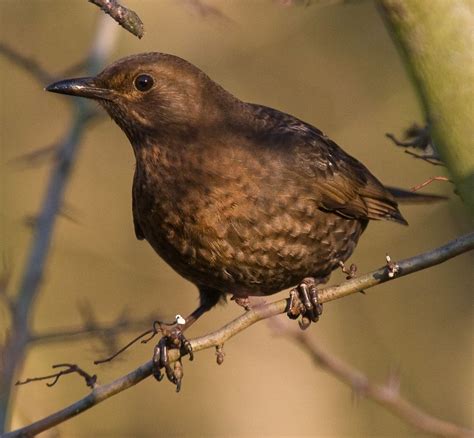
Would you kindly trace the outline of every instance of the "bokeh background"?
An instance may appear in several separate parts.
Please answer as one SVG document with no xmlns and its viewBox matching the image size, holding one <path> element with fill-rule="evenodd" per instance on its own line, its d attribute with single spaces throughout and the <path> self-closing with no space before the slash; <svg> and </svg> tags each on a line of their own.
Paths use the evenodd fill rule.
<svg viewBox="0 0 474 438">
<path fill-rule="evenodd" d="M 362 162 L 387 184 L 411 187 L 444 170 L 411 158 L 384 137 L 385 132 L 399 133 L 422 117 L 416 95 L 372 1 L 305 5 L 306 1 L 289 8 L 271 0 L 207 1 L 225 16 L 201 15 L 188 0 L 126 1 L 126 5 L 140 13 L 147 31 L 142 41 L 121 29 L 109 62 L 126 55 L 146 51 L 166 51 L 188 59 L 241 99 L 275 107 L 316 125 Z M 226 362 L 218 368 L 213 351 L 200 352 L 193 363 L 186 361 L 182 393 L 176 394 L 172 385 L 149 379 L 56 428 L 61 437 L 111 436 L 118 437 L 153 436 L 414 436 L 416 431 L 369 400 L 354 398 L 350 390 L 313 364 L 300 349 L 287 340 L 275 336 L 266 323 L 259 323 L 225 344 Z M 132 150 L 119 128 L 105 116 L 86 131 L 65 196 L 69 218 L 59 217 L 42 288 L 31 316 L 36 330 L 53 330 L 82 324 L 78 305 L 88 301 L 101 321 L 113 321 L 125 308 L 129 316 L 137 319 L 154 312 L 166 318 L 192 311 L 197 303 L 197 290 L 163 263 L 146 243 L 135 240 L 131 214 L 131 183 L 134 167 Z M 339 357 L 357 367 L 375 381 L 383 381 L 394 367 L 401 373 L 401 394 L 432 414 L 465 425 L 472 425 L 473 400 L 472 255 L 467 254 L 434 268 L 326 305 L 323 319 L 310 329 L 310 335 Z M 31 230 L 24 222 L 40 209 L 51 167 L 51 160 L 21 167 L 15 158 L 59 141 L 73 118 L 69 98 L 46 93 L 28 73 L 0 56 L 0 249 L 12 271 L 11 291 L 17 287 L 29 249 Z M 0 5 L 0 40 L 35 60 L 54 75 L 82 59 L 89 49 L 101 12 L 84 0 L 53 0 L 31 1 L 1 0 Z M 371 223 L 351 260 L 362 273 L 382 265 L 386 252 L 398 260 L 438 246 L 472 228 L 461 204 L 449 184 L 437 183 L 426 190 L 450 195 L 449 202 L 421 207 L 402 207 L 410 227 L 387 223 Z M 18 378 L 49 373 L 51 364 L 72 361 L 99 375 L 99 381 L 105 384 L 151 358 L 152 345 L 138 345 L 115 362 L 97 367 L 91 362 L 104 355 L 101 344 L 94 339 L 32 346 Z M 39 382 L 16 389 L 12 403 L 12 426 L 19 427 L 47 415 L 87 394 L 83 380 L 70 375 L 52 389 Z M 209 312 L 188 334 L 193 337 L 212 331 L 241 313 L 233 303 Z M 0 306 L 0 329 L 3 337 L 9 322 L 7 310 Z M 339 271 L 332 276 L 332 284 L 344 279 Z M 119 337 L 124 344 L 135 333 Z"/>
</svg>

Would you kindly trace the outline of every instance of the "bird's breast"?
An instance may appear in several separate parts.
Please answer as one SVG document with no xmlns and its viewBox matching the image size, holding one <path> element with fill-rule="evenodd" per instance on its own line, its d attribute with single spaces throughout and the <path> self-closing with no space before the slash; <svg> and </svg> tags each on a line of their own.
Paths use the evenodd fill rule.
<svg viewBox="0 0 474 438">
<path fill-rule="evenodd" d="M 335 214 L 321 211 L 318 207 L 317 197 L 301 191 L 296 181 L 287 178 L 276 163 L 265 163 L 254 157 L 244 157 L 231 151 L 220 156 L 205 154 L 184 156 L 176 151 L 151 150 L 143 153 L 142 160 L 138 160 L 134 186 L 135 214 L 147 240 L 163 259 L 182 275 L 195 283 L 210 286 L 227 292 L 258 295 L 272 293 L 292 285 L 308 275 L 327 276 L 340 260 L 346 260 L 354 248 L 362 229 L 358 221 L 345 219 Z"/>
</svg>

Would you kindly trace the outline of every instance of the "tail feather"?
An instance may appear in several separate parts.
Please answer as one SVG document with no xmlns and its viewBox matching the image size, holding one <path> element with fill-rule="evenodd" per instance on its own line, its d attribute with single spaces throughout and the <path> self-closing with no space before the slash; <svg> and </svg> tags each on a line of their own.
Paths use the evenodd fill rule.
<svg viewBox="0 0 474 438">
<path fill-rule="evenodd" d="M 368 219 L 383 220 L 390 220 L 404 225 L 408 225 L 408 223 L 402 215 L 398 209 L 396 202 L 385 199 L 368 198 L 364 198 L 364 201 L 367 207 L 368 215 Z"/>
</svg>

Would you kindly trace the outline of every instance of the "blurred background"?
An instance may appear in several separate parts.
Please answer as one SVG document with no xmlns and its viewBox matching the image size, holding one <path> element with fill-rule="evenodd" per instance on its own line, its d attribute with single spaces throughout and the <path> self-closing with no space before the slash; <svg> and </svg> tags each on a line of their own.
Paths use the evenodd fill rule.
<svg viewBox="0 0 474 438">
<path fill-rule="evenodd" d="M 298 2 L 290 8 L 272 0 L 207 0 L 203 3 L 221 12 L 204 14 L 191 0 L 129 1 L 125 3 L 144 20 L 146 35 L 141 41 L 119 27 L 117 42 L 108 63 L 123 56 L 146 51 L 163 51 L 188 59 L 240 99 L 278 108 L 319 127 L 387 184 L 408 188 L 444 171 L 407 155 L 385 138 L 386 131 L 399 135 L 414 122 L 423 122 L 416 95 L 372 1 L 333 4 Z M 181 394 L 170 384 L 149 379 L 56 428 L 61 437 L 111 436 L 122 437 L 147 436 L 419 436 L 412 428 L 369 400 L 354 398 L 351 389 L 314 365 L 296 345 L 274 335 L 265 321 L 238 335 L 225 345 L 226 360 L 217 367 L 213 350 L 198 353 L 194 362 L 184 361 L 185 376 Z M 138 319 L 153 313 L 168 319 L 191 312 L 198 302 L 196 289 L 166 266 L 146 243 L 135 240 L 131 212 L 131 184 L 134 168 L 133 152 L 125 136 L 107 116 L 90 125 L 82 141 L 65 197 L 67 217 L 58 218 L 42 287 L 31 316 L 37 332 L 81 325 L 80 306 L 89 303 L 100 322 L 112 321 L 125 309 L 129 316 Z M 310 336 L 375 381 L 383 381 L 394 367 L 401 372 L 401 394 L 433 415 L 467 426 L 472 425 L 473 404 L 472 255 L 466 254 L 439 266 L 325 305 L 322 321 L 310 327 Z M 73 116 L 69 98 L 46 93 L 26 71 L 0 56 L 0 249 L 13 275 L 10 289 L 14 291 L 21 277 L 33 231 L 27 224 L 41 206 L 52 164 L 51 160 L 19 165 L 16 158 L 59 141 L 69 127 Z M 0 1 L 0 40 L 24 55 L 32 57 L 54 75 L 85 58 L 102 12 L 84 0 L 47 0 L 23 2 L 4 0 Z M 401 208 L 411 226 L 372 222 L 351 259 L 362 273 L 383 265 L 386 252 L 396 259 L 406 258 L 445 243 L 472 228 L 465 212 L 449 183 L 435 183 L 425 190 L 450 195 L 450 201 L 422 207 L 408 206 Z M 31 346 L 18 378 L 48 374 L 53 363 L 76 362 L 107 383 L 150 359 L 153 345 L 137 345 L 112 363 L 94 367 L 92 361 L 105 355 L 102 344 L 93 339 Z M 88 391 L 80 377 L 68 376 L 51 389 L 39 382 L 16 388 L 12 402 L 12 427 L 19 427 L 45 416 L 83 397 Z M 187 336 L 193 337 L 213 331 L 242 312 L 232 303 L 214 309 L 194 326 Z M 9 325 L 7 309 L 0 306 L 1 340 Z M 342 273 L 335 271 L 331 284 L 345 279 Z M 120 336 L 121 344 L 130 340 L 134 332 Z M 43 436 L 58 436 L 54 431 Z"/>
</svg>

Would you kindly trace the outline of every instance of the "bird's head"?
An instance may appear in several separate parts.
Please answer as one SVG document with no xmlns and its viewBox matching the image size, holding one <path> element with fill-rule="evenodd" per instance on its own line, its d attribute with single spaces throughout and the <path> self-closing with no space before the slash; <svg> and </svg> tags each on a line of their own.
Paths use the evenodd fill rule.
<svg viewBox="0 0 474 438">
<path fill-rule="evenodd" d="M 68 79 L 56 82 L 46 87 L 46 91 L 94 99 L 102 105 L 116 122 L 126 133 L 132 142 L 143 135 L 148 133 L 154 136 L 175 134 L 191 135 L 196 130 L 216 121 L 221 115 L 226 99 L 231 99 L 231 95 L 223 90 L 196 67 L 184 60 L 172 55 L 157 53 L 145 53 L 124 58 L 109 66 L 95 77 Z"/>
</svg>

